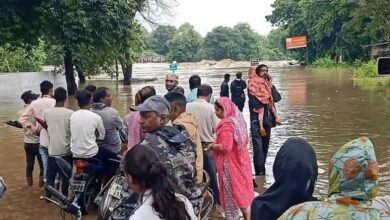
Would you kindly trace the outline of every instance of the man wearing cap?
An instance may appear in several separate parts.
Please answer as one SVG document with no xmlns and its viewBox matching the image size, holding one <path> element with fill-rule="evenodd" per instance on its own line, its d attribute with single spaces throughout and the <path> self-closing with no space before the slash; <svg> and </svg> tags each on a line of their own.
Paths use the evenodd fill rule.
<svg viewBox="0 0 390 220">
<path fill-rule="evenodd" d="M 49 140 L 47 130 L 42 127 L 39 123 L 36 124 L 32 123 L 32 119 L 43 120 L 43 114 L 44 110 L 49 109 L 54 107 L 56 102 L 53 98 L 53 84 L 49 81 L 46 80 L 40 83 L 40 90 L 42 94 L 41 98 L 38 99 L 32 102 L 21 115 L 19 119 L 20 124 L 22 125 L 24 129 L 31 133 L 35 133 L 39 134 L 39 142 L 40 146 L 39 148 L 39 152 L 41 156 L 44 169 L 44 173 L 43 175 L 46 179 L 46 174 L 48 159 L 48 150 Z"/>
<path fill-rule="evenodd" d="M 165 84 L 166 88 L 168 92 L 173 92 L 173 91 L 182 93 L 183 95 L 184 93 L 184 89 L 182 87 L 178 86 L 178 75 L 171 73 L 166 75 Z"/>
<path fill-rule="evenodd" d="M 164 97 L 158 95 L 154 95 L 145 100 L 144 103 L 137 108 L 140 112 L 141 117 L 139 121 L 143 132 L 150 134 L 139 144 L 148 146 L 155 151 L 160 160 L 165 163 L 171 180 L 176 186 L 177 192 L 187 197 L 190 201 L 196 213 L 198 214 L 203 203 L 203 195 L 201 185 L 196 182 L 195 172 L 196 148 L 195 143 L 191 141 L 188 133 L 184 127 L 179 125 L 171 126 L 165 125 L 169 122 L 170 104 Z M 124 211 L 119 209 L 130 209 L 135 206 L 131 204 L 121 204 L 115 213 L 126 213 L 125 215 L 131 214 L 131 210 Z M 128 219 L 129 215 L 124 218 Z M 121 200 L 126 202 L 126 199 Z"/>
<path fill-rule="evenodd" d="M 31 132 L 26 128 L 23 129 L 24 135 L 24 148 L 26 156 L 26 181 L 28 186 L 33 186 L 33 173 L 35 158 L 37 158 L 40 170 L 39 182 L 39 186 L 42 187 L 43 185 L 43 172 L 44 170 L 41 157 L 39 153 L 39 136 L 35 132 Z M 18 112 L 19 116 L 27 109 L 31 102 L 37 99 L 39 95 L 34 93 L 30 90 L 23 92 L 21 99 L 25 102 L 24 109 Z M 34 118 L 30 118 L 29 121 L 31 124 L 36 125 L 36 122 Z"/>
</svg>

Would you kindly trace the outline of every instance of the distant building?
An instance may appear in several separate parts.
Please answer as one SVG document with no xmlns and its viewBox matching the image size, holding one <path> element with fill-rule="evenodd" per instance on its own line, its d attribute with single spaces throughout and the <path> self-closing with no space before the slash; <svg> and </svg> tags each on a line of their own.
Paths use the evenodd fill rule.
<svg viewBox="0 0 390 220">
<path fill-rule="evenodd" d="M 363 46 L 363 48 L 369 48 L 370 50 L 370 55 L 371 59 L 376 59 L 384 54 L 389 54 L 390 52 L 389 42 L 383 42 L 381 43 L 377 43 Z"/>
</svg>

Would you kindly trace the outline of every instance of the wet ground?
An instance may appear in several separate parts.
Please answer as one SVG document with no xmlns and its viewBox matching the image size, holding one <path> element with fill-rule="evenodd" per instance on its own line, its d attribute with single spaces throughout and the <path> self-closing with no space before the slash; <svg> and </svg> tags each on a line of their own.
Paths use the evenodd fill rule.
<svg viewBox="0 0 390 220">
<path fill-rule="evenodd" d="M 264 181 L 264 187 L 269 186 L 272 182 L 272 161 L 283 142 L 290 137 L 303 137 L 311 143 L 317 154 L 320 175 L 317 183 L 316 194 L 323 197 L 326 193 L 327 183 L 326 164 L 337 149 L 350 140 L 363 135 L 370 137 L 375 146 L 379 163 L 384 164 L 389 161 L 390 149 L 390 80 L 386 78 L 357 80 L 352 80 L 349 71 L 315 71 L 298 67 L 290 67 L 270 66 L 270 72 L 274 79 L 274 83 L 282 94 L 283 100 L 276 106 L 284 124 L 272 130 L 270 152 L 267 161 L 267 175 Z M 9 187 L 6 197 L 0 200 L 0 219 L 60 219 L 59 210 L 53 205 L 40 200 L 41 190 L 37 186 L 38 169 L 34 169 L 35 185 L 31 188 L 25 186 L 25 159 L 21 130 L 1 124 L 0 129 L 0 175 L 4 177 Z M 20 95 L 24 90 L 30 89 L 39 93 L 39 83 L 46 78 L 54 82 L 56 86 L 65 86 L 64 77 L 60 75 L 55 76 L 49 73 L 20 73 L 16 74 L 0 74 L 0 121 L 12 120 L 17 118 L 16 113 L 23 105 Z M 154 85 L 158 94 L 165 94 L 164 76 L 168 71 L 168 64 L 136 64 L 134 70 L 134 77 L 140 79 L 156 79 L 146 83 L 141 81 L 129 86 L 116 86 L 115 81 L 103 80 L 89 81 L 98 86 L 105 86 L 110 88 L 114 96 L 113 104 L 123 117 L 132 103 L 135 92 L 145 85 Z M 184 69 L 179 66 L 180 85 L 189 93 L 188 84 L 188 77 L 195 73 L 202 77 L 202 82 L 212 85 L 217 97 L 219 93 L 219 86 L 223 78 L 224 73 L 233 73 L 240 70 L 246 73 L 246 67 L 201 66 L 192 67 L 187 64 Z M 381 169 L 381 177 L 380 181 L 382 194 L 390 194 L 388 182 L 390 176 L 388 166 Z M 68 107 L 75 109 L 76 105 L 74 99 L 69 99 Z M 249 113 L 246 105 L 243 113 L 248 120 Z M 93 215 L 86 219 L 94 219 Z"/>
</svg>

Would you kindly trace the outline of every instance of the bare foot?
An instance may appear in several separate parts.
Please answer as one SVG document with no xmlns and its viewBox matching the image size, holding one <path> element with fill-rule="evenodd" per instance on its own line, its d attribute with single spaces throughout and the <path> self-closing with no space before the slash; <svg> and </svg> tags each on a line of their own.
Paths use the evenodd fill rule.
<svg viewBox="0 0 390 220">
<path fill-rule="evenodd" d="M 275 121 L 276 125 L 282 125 L 282 123 L 280 119 L 281 118 L 276 118 Z"/>
<path fill-rule="evenodd" d="M 264 128 L 262 128 L 264 127 L 260 128 L 260 136 L 264 137 L 264 136 L 268 135 L 267 134 Z"/>
</svg>

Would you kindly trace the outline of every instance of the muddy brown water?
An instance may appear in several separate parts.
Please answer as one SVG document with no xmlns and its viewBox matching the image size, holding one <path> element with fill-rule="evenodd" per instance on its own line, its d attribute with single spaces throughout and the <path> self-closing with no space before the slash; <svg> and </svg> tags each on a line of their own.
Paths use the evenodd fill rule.
<svg viewBox="0 0 390 220">
<path fill-rule="evenodd" d="M 390 79 L 386 78 L 355 80 L 351 78 L 350 71 L 338 70 L 315 71 L 299 67 L 276 67 L 271 66 L 270 71 L 275 84 L 282 94 L 283 100 L 276 106 L 284 125 L 273 128 L 269 155 L 267 161 L 267 174 L 264 185 L 268 187 L 272 182 L 272 163 L 277 151 L 286 139 L 293 137 L 304 137 L 314 148 L 317 155 L 319 167 L 319 179 L 317 183 L 316 194 L 325 197 L 327 189 L 327 181 L 326 164 L 337 149 L 350 140 L 363 135 L 369 137 L 375 145 L 377 157 L 380 164 L 384 164 L 390 161 Z M 21 130 L 7 126 L 3 122 L 0 126 L 0 176 L 3 176 L 8 186 L 8 191 L 6 197 L 0 200 L 0 219 L 60 219 L 59 209 L 52 204 L 47 203 L 39 199 L 43 190 L 37 187 L 38 167 L 34 168 L 34 187 L 27 187 L 25 181 L 25 157 Z M 54 82 L 55 86 L 65 86 L 64 75 L 54 75 L 48 72 L 39 73 L 17 73 L 0 75 L 0 121 L 12 120 L 17 118 L 16 113 L 23 105 L 20 95 L 24 90 L 30 89 L 39 93 L 39 84 L 43 79 L 48 79 Z M 88 81 L 98 86 L 105 86 L 111 89 L 114 98 L 113 103 L 123 117 L 126 113 L 129 107 L 133 102 L 133 94 L 142 87 L 146 85 L 155 86 L 158 94 L 165 94 L 164 75 L 168 72 L 166 64 L 136 64 L 134 71 L 134 78 L 147 79 L 156 78 L 156 81 L 135 83 L 131 86 L 116 86 L 115 81 L 103 80 Z M 188 83 L 189 76 L 194 73 L 199 74 L 202 78 L 202 82 L 212 85 L 216 96 L 219 94 L 219 86 L 223 78 L 223 73 L 233 73 L 239 70 L 246 73 L 247 68 L 236 68 L 188 67 L 183 70 L 177 70 L 180 77 L 180 84 L 189 94 Z M 390 194 L 389 185 L 389 166 L 384 166 L 380 171 L 380 186 L 382 195 Z M 75 101 L 72 97 L 68 102 L 68 106 L 73 109 L 77 109 Z M 249 118 L 248 105 L 244 110 L 245 118 Z M 95 219 L 95 215 L 90 215 L 85 219 Z"/>
</svg>

